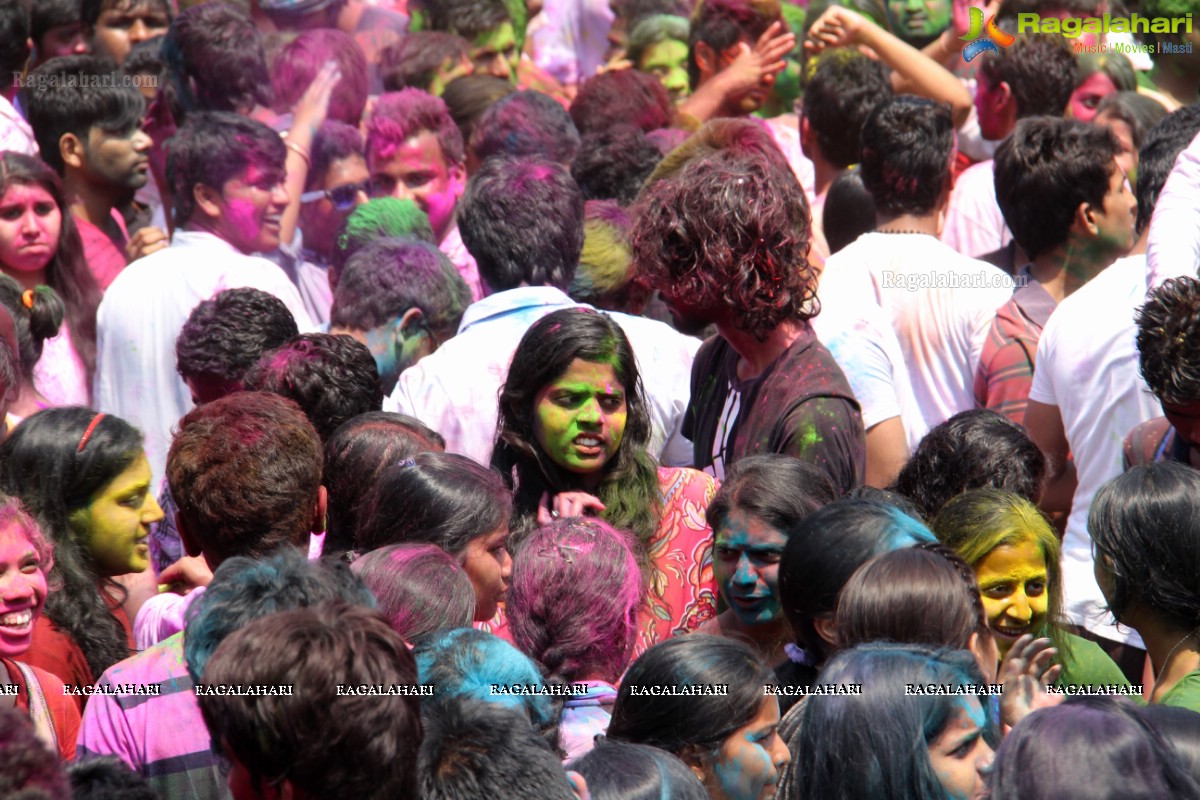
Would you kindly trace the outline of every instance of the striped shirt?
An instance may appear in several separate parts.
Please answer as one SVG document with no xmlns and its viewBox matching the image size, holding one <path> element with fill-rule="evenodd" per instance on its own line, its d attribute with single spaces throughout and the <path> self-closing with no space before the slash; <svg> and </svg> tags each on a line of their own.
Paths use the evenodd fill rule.
<svg viewBox="0 0 1200 800">
<path fill-rule="evenodd" d="M 183 634 L 179 633 L 144 651 L 109 668 L 96 685 L 100 688 L 132 685 L 137 694 L 97 693 L 90 698 L 82 720 L 77 756 L 80 761 L 99 756 L 115 755 L 144 777 L 149 785 L 163 798 L 225 799 L 231 796 L 221 776 L 183 655 Z"/>
</svg>

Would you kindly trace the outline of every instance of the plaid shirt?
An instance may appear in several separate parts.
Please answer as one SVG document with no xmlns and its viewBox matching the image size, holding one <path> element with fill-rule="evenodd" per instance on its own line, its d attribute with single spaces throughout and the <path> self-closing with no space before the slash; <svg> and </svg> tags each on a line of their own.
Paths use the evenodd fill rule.
<svg viewBox="0 0 1200 800">
<path fill-rule="evenodd" d="M 985 341 L 975 378 L 974 393 L 977 406 L 995 411 L 1022 425 L 1032 383 L 1038 343 L 1043 329 L 1057 303 L 1036 280 L 1029 278 L 1028 284 L 1015 292 L 1011 300 L 998 309 Z"/>
</svg>

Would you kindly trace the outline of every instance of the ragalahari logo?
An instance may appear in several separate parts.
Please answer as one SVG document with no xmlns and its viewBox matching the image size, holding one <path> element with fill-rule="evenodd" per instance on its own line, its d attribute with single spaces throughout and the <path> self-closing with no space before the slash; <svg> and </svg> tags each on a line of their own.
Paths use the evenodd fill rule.
<svg viewBox="0 0 1200 800">
<path fill-rule="evenodd" d="M 960 38 L 964 41 L 969 42 L 963 49 L 963 58 L 968 63 L 985 51 L 991 51 L 998 52 L 998 46 L 1008 48 L 1015 40 L 1015 36 L 999 28 L 996 24 L 994 14 L 984 26 L 984 13 L 982 9 L 973 6 L 970 10 L 970 25 L 968 33 Z"/>
</svg>

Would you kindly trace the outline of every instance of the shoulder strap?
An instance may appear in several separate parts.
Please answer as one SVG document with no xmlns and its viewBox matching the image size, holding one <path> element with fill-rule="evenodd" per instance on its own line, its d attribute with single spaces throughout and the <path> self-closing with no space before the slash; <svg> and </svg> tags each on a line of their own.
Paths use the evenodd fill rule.
<svg viewBox="0 0 1200 800">
<path fill-rule="evenodd" d="M 58 741 L 52 716 L 38 679 L 32 668 L 21 662 L 15 662 L 23 677 L 29 694 L 29 713 L 38 737 L 55 752 L 59 752 Z"/>
</svg>

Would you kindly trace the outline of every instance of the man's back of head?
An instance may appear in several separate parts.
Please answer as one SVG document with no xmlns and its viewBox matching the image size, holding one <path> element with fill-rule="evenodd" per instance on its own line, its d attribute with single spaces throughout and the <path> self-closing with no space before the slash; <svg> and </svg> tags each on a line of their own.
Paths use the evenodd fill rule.
<svg viewBox="0 0 1200 800">
<path fill-rule="evenodd" d="M 1042 115 L 1063 117 L 1075 86 L 1076 61 L 1065 40 L 1057 34 L 1019 35 L 1013 44 L 994 53 L 987 53 L 980 61 L 976 105 L 984 138 L 991 140 L 1003 139 L 1019 119 Z"/>
<path fill-rule="evenodd" d="M 491 157 L 540 158 L 569 166 L 580 146 L 579 132 L 567 111 L 556 101 L 545 94 L 532 90 L 514 92 L 493 104 L 483 115 L 474 127 L 470 144 L 470 171 L 474 172 L 478 164 Z"/>
<path fill-rule="evenodd" d="M 891 97 L 893 92 L 882 65 L 854 50 L 834 49 L 825 51 L 817 60 L 815 69 L 806 84 L 802 100 L 801 140 L 809 159 L 821 158 L 837 169 L 844 169 L 862 160 L 861 133 L 863 124 L 872 109 L 881 101 Z M 810 143 L 816 145 L 817 152 L 812 152 Z"/>
<path fill-rule="evenodd" d="M 171 493 L 177 505 L 179 529 L 190 551 L 202 552 L 214 569 L 225 559 L 240 555 L 258 557 L 280 546 L 303 547 L 311 531 L 320 529 L 324 502 L 321 487 L 322 443 L 307 417 L 293 401 L 269 393 L 237 392 L 192 410 L 180 422 L 167 458 L 167 475 Z"/>
<path fill-rule="evenodd" d="M 491 293 L 527 286 L 552 286 L 565 291 L 573 279 L 583 245 L 584 231 L 584 200 L 581 191 L 565 167 L 559 164 L 521 159 L 494 158 L 486 161 L 472 177 L 459 204 L 459 223 L 464 243 L 477 263 L 481 277 Z"/>
<path fill-rule="evenodd" d="M 261 35 L 251 19 L 238 6 L 214 0 L 189 7 L 173 20 L 162 46 L 162 54 L 174 92 L 176 118 L 179 122 L 189 112 L 201 110 L 248 112 L 257 105 L 270 106 L 270 79 Z"/>
<path fill-rule="evenodd" d="M 253 786 L 283 786 L 281 795 L 319 800 L 337 800 L 350 797 L 377 800 L 416 797 L 417 751 L 422 735 L 418 698 L 404 689 L 417 685 L 415 664 L 404 642 L 378 611 L 334 600 L 257 619 L 224 640 L 208 662 L 202 681 L 214 687 L 232 686 L 286 687 L 288 691 L 266 698 L 229 693 L 199 696 L 201 710 L 214 742 L 247 773 Z M 361 687 L 383 687 L 383 692 L 359 694 Z"/>
<path fill-rule="evenodd" d="M 935 213 L 946 200 L 950 189 L 951 156 L 954 146 L 954 129 L 949 107 L 932 101 L 908 96 L 901 96 L 878 104 L 864 123 L 862 134 L 862 173 L 864 185 L 873 196 L 880 221 L 904 215 L 927 216 Z"/>
<path fill-rule="evenodd" d="M 514 709 L 466 696 L 458 696 L 432 704 L 425 717 L 425 736 L 421 745 L 418 768 L 421 796 L 426 800 L 472 800 L 476 798 L 509 796 L 514 786 L 521 786 L 521 797 L 527 800 L 574 800 L 575 796 L 557 757 L 524 716 Z"/>
</svg>

